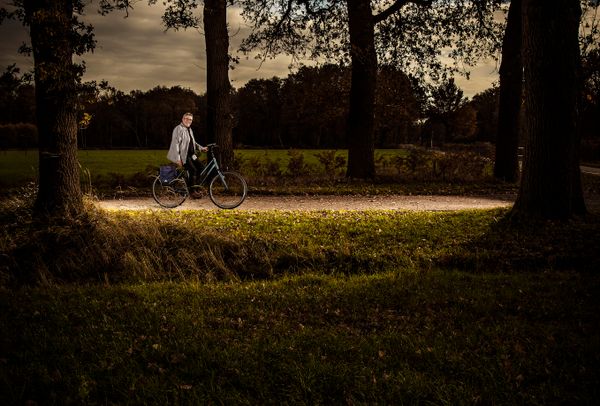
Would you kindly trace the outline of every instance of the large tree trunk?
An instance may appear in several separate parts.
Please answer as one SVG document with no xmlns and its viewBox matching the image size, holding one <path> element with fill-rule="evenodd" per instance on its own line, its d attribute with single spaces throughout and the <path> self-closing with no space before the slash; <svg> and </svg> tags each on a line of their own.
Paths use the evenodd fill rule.
<svg viewBox="0 0 600 406">
<path fill-rule="evenodd" d="M 207 60 L 207 129 L 209 138 L 213 138 L 220 148 L 221 158 L 221 165 L 226 168 L 233 162 L 232 121 L 230 101 L 231 97 L 231 87 L 228 75 L 229 69 L 229 40 L 227 28 L 226 9 L 226 0 L 204 0 L 204 26 Z"/>
<path fill-rule="evenodd" d="M 525 78 L 525 117 L 524 130 L 527 143 L 521 186 L 518 197 L 513 209 L 513 214 L 520 216 L 564 219 L 585 211 L 581 187 L 578 156 L 577 111 L 579 92 L 579 76 L 580 63 L 578 41 L 578 29 L 581 12 L 578 0 L 523 0 L 523 54 Z"/>
<path fill-rule="evenodd" d="M 36 115 L 39 138 L 39 188 L 35 206 L 36 211 L 39 215 L 66 216 L 74 216 L 81 212 L 83 208 L 79 166 L 77 155 L 77 115 L 76 111 L 77 71 L 72 61 L 73 47 L 71 39 L 73 10 L 72 1 L 66 0 L 29 0 L 24 3 L 26 14 L 26 20 L 30 27 L 31 44 L 33 49 L 36 99 Z"/>
<path fill-rule="evenodd" d="M 353 178 L 369 179 L 375 177 L 374 152 L 374 108 L 377 64 L 374 40 L 374 22 L 369 0 L 347 0 L 348 10 L 352 67 L 350 101 L 347 131 L 348 149 L 348 161 L 347 176 Z"/>
<path fill-rule="evenodd" d="M 502 47 L 502 60 L 500 68 L 500 85 L 498 130 L 496 144 L 494 174 L 495 178 L 511 182 L 517 182 L 519 173 L 518 160 L 518 147 L 520 128 L 520 122 L 522 91 L 521 21 L 521 0 L 512 0 L 510 6 L 507 19 L 507 24 Z"/>
</svg>

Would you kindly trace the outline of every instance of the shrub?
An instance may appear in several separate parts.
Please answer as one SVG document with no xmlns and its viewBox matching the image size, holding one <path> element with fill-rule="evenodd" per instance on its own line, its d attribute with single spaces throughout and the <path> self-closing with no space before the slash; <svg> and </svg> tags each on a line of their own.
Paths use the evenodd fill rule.
<svg viewBox="0 0 600 406">
<path fill-rule="evenodd" d="M 288 153 L 289 159 L 287 167 L 287 174 L 290 176 L 298 176 L 307 175 L 309 171 L 308 167 L 304 160 L 304 155 L 302 151 L 296 150 L 289 150 Z"/>
<path fill-rule="evenodd" d="M 405 180 L 468 182 L 486 180 L 491 176 L 492 160 L 487 157 L 471 151 L 459 150 L 453 152 L 434 150 L 428 150 L 420 148 L 411 148 L 406 156 L 397 156 L 395 159 L 395 164 L 398 176 Z"/>
<path fill-rule="evenodd" d="M 467 152 L 447 153 L 439 153 L 435 156 L 433 161 L 434 175 L 439 179 L 446 181 L 473 181 L 482 180 L 490 176 L 492 163 L 491 159 L 482 156 L 471 152 Z"/>
<path fill-rule="evenodd" d="M 322 166 L 323 164 L 323 169 L 326 176 L 334 177 L 342 172 L 346 165 L 346 159 L 341 156 L 337 156 L 337 150 L 330 150 L 326 151 L 322 151 L 314 155 Z"/>
</svg>

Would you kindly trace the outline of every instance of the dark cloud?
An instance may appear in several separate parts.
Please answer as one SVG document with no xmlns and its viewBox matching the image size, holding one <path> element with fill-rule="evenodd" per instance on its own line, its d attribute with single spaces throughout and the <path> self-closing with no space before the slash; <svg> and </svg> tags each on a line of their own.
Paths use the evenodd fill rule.
<svg viewBox="0 0 600 406">
<path fill-rule="evenodd" d="M 204 35 L 196 30 L 165 31 L 161 21 L 164 5 L 149 6 L 140 1 L 126 19 L 123 12 L 115 12 L 107 16 L 101 16 L 94 11 L 93 7 L 89 7 L 84 19 L 95 27 L 95 33 L 98 44 L 94 52 L 83 57 L 87 67 L 85 80 L 106 80 L 113 86 L 123 91 L 140 90 L 144 91 L 157 86 L 180 86 L 191 89 L 200 94 L 206 90 L 205 53 Z M 229 74 L 233 87 L 240 88 L 251 78 L 270 78 L 274 76 L 284 77 L 288 75 L 290 58 L 284 56 L 261 63 L 252 56 L 240 55 L 240 64 Z M 31 69 L 32 63 L 31 58 L 20 55 L 15 52 L 22 42 L 28 42 L 28 30 L 17 23 L 9 21 L 0 26 L 0 70 L 15 62 L 25 71 Z M 464 89 L 466 95 L 472 95 L 490 86 L 496 80 L 495 61 L 476 68 L 469 81 L 462 79 L 456 80 Z M 231 49 L 234 54 L 241 41 L 248 32 L 248 27 L 242 20 L 237 9 L 231 6 L 228 10 L 228 22 L 231 33 L 237 33 L 230 38 Z"/>
<path fill-rule="evenodd" d="M 151 7 L 139 2 L 126 19 L 124 13 L 115 12 L 107 16 L 98 15 L 92 7 L 88 7 L 88 13 L 82 18 L 94 26 L 97 46 L 94 52 L 83 56 L 87 67 L 85 80 L 107 80 L 112 85 L 123 91 L 138 90 L 147 90 L 156 86 L 173 86 L 178 85 L 202 93 L 206 90 L 205 65 L 205 45 L 202 33 L 194 29 L 175 31 L 167 30 L 162 26 L 161 17 L 164 7 L 159 5 Z M 288 74 L 289 58 L 282 57 L 262 64 L 251 56 L 240 55 L 240 63 L 230 74 L 232 84 L 239 88 L 252 78 L 269 78 L 275 76 L 283 77 Z M 28 42 L 28 30 L 16 22 L 8 21 L 0 27 L 0 69 L 16 62 L 23 71 L 31 70 L 32 58 L 17 54 L 17 50 L 21 43 Z M 239 16 L 238 9 L 229 8 L 229 24 L 231 31 L 237 33 L 231 39 L 231 48 L 234 53 L 248 29 Z"/>
<path fill-rule="evenodd" d="M 31 69 L 32 64 L 31 59 L 25 56 L 18 54 L 17 51 L 20 45 L 25 42 L 28 42 L 28 30 L 17 22 L 11 21 L 4 21 L 0 27 L 0 69 L 4 70 L 5 67 L 14 63 L 17 63 L 21 69 L 26 71 Z"/>
</svg>

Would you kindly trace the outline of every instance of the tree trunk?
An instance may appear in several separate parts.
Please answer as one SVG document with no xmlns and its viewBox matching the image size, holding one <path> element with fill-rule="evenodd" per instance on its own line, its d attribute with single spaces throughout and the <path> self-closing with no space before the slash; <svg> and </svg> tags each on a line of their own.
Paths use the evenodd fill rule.
<svg viewBox="0 0 600 406">
<path fill-rule="evenodd" d="M 349 112 L 347 129 L 348 151 L 348 159 L 347 176 L 351 178 L 369 179 L 375 177 L 374 152 L 374 108 L 376 81 L 377 62 L 374 41 L 374 22 L 369 0 L 347 0 L 349 23 L 352 69 Z"/>
<path fill-rule="evenodd" d="M 565 219 L 575 214 L 586 213 L 581 186 L 578 154 L 579 142 L 577 130 L 577 112 L 579 93 L 579 76 L 580 64 L 578 40 L 578 30 L 581 11 L 578 0 L 523 0 L 523 55 L 525 78 L 525 115 L 524 130 L 527 143 L 520 191 L 512 213 L 517 216 Z"/>
<path fill-rule="evenodd" d="M 516 182 L 519 176 L 518 159 L 518 147 L 520 128 L 520 119 L 522 92 L 522 67 L 521 44 L 521 0 L 512 0 L 510 6 L 507 19 L 507 24 L 502 47 L 502 60 L 500 68 L 500 85 L 498 131 L 497 135 L 494 172 L 495 178 L 511 182 Z"/>
<path fill-rule="evenodd" d="M 72 61 L 73 45 L 71 41 L 73 9 L 72 1 L 66 0 L 31 0 L 24 3 L 27 22 L 30 27 L 31 44 L 33 49 L 36 99 L 36 115 L 39 138 L 39 188 L 34 208 L 39 215 L 64 216 L 75 216 L 83 210 L 82 194 L 80 186 L 79 167 L 77 156 L 77 136 L 76 89 L 78 73 Z"/>
<path fill-rule="evenodd" d="M 229 69 L 229 41 L 226 16 L 227 6 L 226 0 L 204 0 L 204 28 L 206 45 L 207 63 L 207 125 L 208 139 L 214 139 L 220 148 L 221 164 L 225 169 L 233 163 L 232 123 L 231 108 L 231 87 L 228 75 Z"/>
</svg>

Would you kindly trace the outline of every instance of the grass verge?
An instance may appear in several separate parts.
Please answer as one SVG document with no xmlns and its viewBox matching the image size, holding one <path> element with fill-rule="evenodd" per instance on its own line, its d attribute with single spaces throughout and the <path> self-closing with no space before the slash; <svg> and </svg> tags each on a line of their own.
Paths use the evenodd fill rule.
<svg viewBox="0 0 600 406">
<path fill-rule="evenodd" d="M 533 268 L 593 271 L 600 267 L 597 243 L 600 239 L 600 220 L 597 215 L 568 222 L 540 222 L 517 227 L 502 220 L 507 209 L 446 212 L 359 211 L 280 212 L 208 211 L 127 211 L 112 213 L 100 211 L 91 206 L 84 217 L 73 223 L 37 224 L 27 208 L 0 210 L 0 221 L 3 225 L 0 241 L 0 282 L 5 285 L 75 282 L 96 283 L 168 281 L 234 281 L 273 278 L 292 273 L 364 274 L 374 273 L 399 267 L 416 270 L 426 270 L 440 266 L 477 272 L 510 272 Z"/>
<path fill-rule="evenodd" d="M 399 269 L 374 275 L 343 276 L 307 275 L 287 277 L 274 281 L 211 284 L 163 283 L 110 286 L 31 288 L 0 292 L 0 328 L 5 332 L 0 339 L 0 401 L 4 404 L 22 404 L 28 402 L 67 404 L 397 404 L 412 403 L 453 404 L 594 404 L 600 394 L 598 387 L 600 290 L 597 275 L 560 272 L 485 275 L 434 270 L 418 274 Z"/>
<path fill-rule="evenodd" d="M 0 205 L 0 386 L 0 404 L 388 404 L 419 403 L 448 404 L 594 404 L 600 394 L 599 254 L 600 220 L 596 214 L 566 222 L 537 222 L 518 227 L 503 220 L 505 209 L 454 212 L 346 211 L 296 212 L 155 211 L 107 213 L 90 207 L 86 214 L 72 222 L 36 223 L 25 200 L 11 199 Z"/>
</svg>

